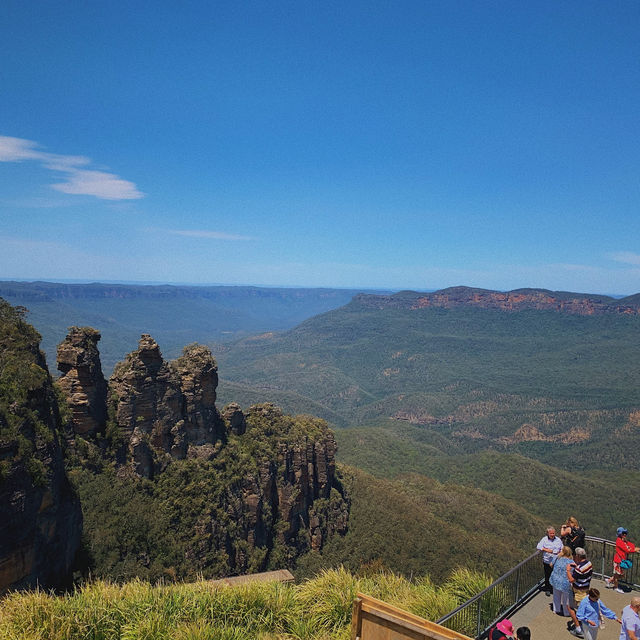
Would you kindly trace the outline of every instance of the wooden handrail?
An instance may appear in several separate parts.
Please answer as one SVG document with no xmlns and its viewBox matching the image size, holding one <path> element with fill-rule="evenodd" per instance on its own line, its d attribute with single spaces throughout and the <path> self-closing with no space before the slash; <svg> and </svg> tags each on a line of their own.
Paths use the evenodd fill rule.
<svg viewBox="0 0 640 640">
<path fill-rule="evenodd" d="M 464 635 L 367 595 L 358 593 L 353 606 L 352 629 L 351 640 L 471 640 L 468 636 Z"/>
</svg>

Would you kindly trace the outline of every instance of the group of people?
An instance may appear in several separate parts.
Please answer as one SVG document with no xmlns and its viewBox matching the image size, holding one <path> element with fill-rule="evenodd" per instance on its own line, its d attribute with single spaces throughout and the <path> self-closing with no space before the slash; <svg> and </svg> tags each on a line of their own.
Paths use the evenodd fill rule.
<svg viewBox="0 0 640 640">
<path fill-rule="evenodd" d="M 634 597 L 624 610 L 620 618 L 600 600 L 600 590 L 591 587 L 593 568 L 584 548 L 585 540 L 585 533 L 575 517 L 570 517 L 562 526 L 558 537 L 554 527 L 548 527 L 546 534 L 536 546 L 542 553 L 544 573 L 544 590 L 547 596 L 553 595 L 552 609 L 555 614 L 572 617 L 567 624 L 568 631 L 578 637 L 588 640 L 596 640 L 599 628 L 603 625 L 604 618 L 615 620 L 622 625 L 620 640 L 640 640 L 640 597 Z M 606 587 L 624 594 L 619 585 L 619 580 L 624 577 L 625 570 L 632 567 L 628 555 L 640 550 L 634 544 L 627 540 L 628 530 L 620 526 L 617 530 L 616 547 L 613 563 L 612 577 L 606 581 Z"/>
</svg>

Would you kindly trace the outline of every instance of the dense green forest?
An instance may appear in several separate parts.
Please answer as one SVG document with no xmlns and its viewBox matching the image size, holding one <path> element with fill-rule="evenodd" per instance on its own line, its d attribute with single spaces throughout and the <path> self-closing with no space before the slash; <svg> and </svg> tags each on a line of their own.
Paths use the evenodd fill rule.
<svg viewBox="0 0 640 640">
<path fill-rule="evenodd" d="M 227 558 L 242 555 L 249 570 L 290 566 L 300 578 L 340 564 L 357 573 L 375 565 L 407 575 L 429 574 L 440 580 L 458 563 L 497 575 L 529 553 L 548 524 L 558 525 L 569 515 L 577 515 L 589 533 L 611 538 L 618 525 L 640 531 L 640 517 L 618 489 L 623 483 L 630 493 L 640 484 L 640 466 L 635 454 L 640 426 L 639 317 L 608 314 L 589 316 L 534 310 L 510 312 L 479 308 L 373 309 L 357 299 L 341 308 L 312 318 L 282 333 L 273 332 L 214 346 L 221 373 L 218 406 L 233 400 L 246 408 L 258 401 L 273 400 L 288 413 L 320 415 L 336 428 L 340 482 L 350 505 L 347 533 L 330 537 L 321 550 L 312 550 L 303 535 L 294 546 L 247 547 L 233 537 L 232 495 L 221 490 L 257 473 L 261 462 L 322 424 L 314 418 L 301 416 L 267 425 L 254 424 L 247 439 L 232 434 L 213 458 L 175 461 L 153 481 L 128 475 L 103 458 L 101 447 L 79 437 L 67 452 L 67 468 L 84 507 L 83 563 L 95 576 L 126 580 L 136 576 L 153 580 L 222 575 L 234 571 Z M 229 530 L 227 542 L 199 525 L 200 513 Z M 63 420 L 66 407 L 58 402 Z"/>
<path fill-rule="evenodd" d="M 563 468 L 571 457 L 571 467 L 587 471 L 595 469 L 640 469 L 640 461 L 634 452 L 640 420 L 640 340 L 640 317 L 613 314 L 588 316 L 531 310 L 508 312 L 477 308 L 436 309 L 370 309 L 355 301 L 342 308 L 317 316 L 286 332 L 220 345 L 216 351 L 222 374 L 220 397 L 226 399 L 240 389 L 246 402 L 285 392 L 289 408 L 313 404 L 317 413 L 338 426 L 376 426 L 389 420 L 419 426 L 412 439 L 446 444 L 447 450 L 470 454 L 487 449 L 514 452 Z"/>
<path fill-rule="evenodd" d="M 262 394 L 270 389 L 295 391 L 335 411 L 351 424 L 403 411 L 426 423 L 447 418 L 457 409 L 474 403 L 496 403 L 495 413 L 535 414 L 541 411 L 626 408 L 640 403 L 640 371 L 637 364 L 640 353 L 640 317 L 612 315 L 584 316 L 544 311 L 505 312 L 479 308 L 438 309 L 371 309 L 353 302 L 340 309 L 317 316 L 284 333 L 242 340 L 230 345 L 221 345 L 217 354 L 225 379 L 255 385 Z M 479 410 L 473 420 L 485 417 Z"/>
<path fill-rule="evenodd" d="M 394 478 L 399 485 L 406 481 L 406 474 L 410 473 L 442 482 L 447 491 L 451 485 L 484 491 L 499 496 L 527 511 L 532 522 L 543 522 L 558 527 L 571 514 L 577 515 L 589 534 L 613 539 L 619 523 L 634 531 L 640 531 L 640 517 L 633 501 L 628 499 L 640 485 L 640 472 L 624 469 L 605 471 L 595 465 L 589 470 L 576 470 L 572 464 L 571 451 L 567 450 L 567 458 L 556 466 L 535 460 L 518 453 L 511 453 L 489 450 L 472 453 L 464 453 L 450 446 L 441 435 L 430 433 L 419 427 L 389 422 L 385 426 L 336 429 L 340 460 L 380 478 Z"/>
</svg>

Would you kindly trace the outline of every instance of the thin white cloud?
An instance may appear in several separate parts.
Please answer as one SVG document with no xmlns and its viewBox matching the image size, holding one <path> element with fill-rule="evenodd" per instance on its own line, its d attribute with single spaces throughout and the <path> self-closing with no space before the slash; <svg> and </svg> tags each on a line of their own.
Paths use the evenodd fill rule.
<svg viewBox="0 0 640 640">
<path fill-rule="evenodd" d="M 11 162 L 34 161 L 38 162 L 47 169 L 63 174 L 65 181 L 52 184 L 52 188 L 67 194 L 80 195 L 89 195 L 108 200 L 126 200 L 143 198 L 144 194 L 138 190 L 134 183 L 123 179 L 112 173 L 87 168 L 91 163 L 91 159 L 81 156 L 54 154 L 41 150 L 36 142 L 19 138 L 4 136 L 0 136 L 0 162 Z"/>
<path fill-rule="evenodd" d="M 626 251 L 611 253 L 610 257 L 615 261 L 627 264 L 636 265 L 640 265 L 640 255 L 632 252 Z"/>
<path fill-rule="evenodd" d="M 121 179 L 117 175 L 105 172 L 92 170 L 75 170 L 70 172 L 66 182 L 53 184 L 52 188 L 64 193 L 76 195 L 92 195 L 101 199 L 118 200 L 138 199 L 142 196 L 134 184 L 126 180 Z"/>
<path fill-rule="evenodd" d="M 188 237 L 222 240 L 245 241 L 252 240 L 253 238 L 249 236 L 240 235 L 208 230 L 169 230 L 170 234 Z"/>
</svg>

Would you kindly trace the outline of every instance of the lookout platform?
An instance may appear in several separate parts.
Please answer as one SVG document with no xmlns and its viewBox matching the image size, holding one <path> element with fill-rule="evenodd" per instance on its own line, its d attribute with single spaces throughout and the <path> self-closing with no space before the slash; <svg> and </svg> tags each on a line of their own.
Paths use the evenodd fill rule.
<svg viewBox="0 0 640 640">
<path fill-rule="evenodd" d="M 532 640 L 567 640 L 575 637 L 567 631 L 566 622 L 571 618 L 559 616 L 551 611 L 550 606 L 553 598 L 545 596 L 544 592 L 539 592 L 516 612 L 509 617 L 516 629 L 521 626 L 528 626 L 531 631 Z M 623 595 L 605 587 L 605 583 L 601 580 L 593 579 L 590 585 L 600 591 L 600 600 L 620 617 L 623 608 L 630 603 L 632 597 L 638 595 L 637 591 L 628 591 Z M 598 640 L 618 640 L 620 633 L 620 625 L 614 620 L 605 619 L 605 628 L 600 630 L 598 634 Z"/>
</svg>

